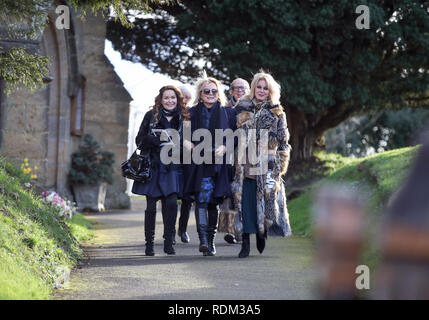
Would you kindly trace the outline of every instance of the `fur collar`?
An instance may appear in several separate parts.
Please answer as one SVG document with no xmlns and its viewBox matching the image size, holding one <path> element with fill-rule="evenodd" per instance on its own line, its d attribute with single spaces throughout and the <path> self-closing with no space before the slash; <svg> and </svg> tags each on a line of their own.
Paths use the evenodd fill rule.
<svg viewBox="0 0 429 320">
<path fill-rule="evenodd" d="M 252 112 L 254 105 L 253 101 L 246 97 L 241 98 L 236 106 L 237 114 L 239 114 L 244 111 Z M 272 113 L 278 117 L 283 113 L 284 113 L 283 108 L 281 105 L 275 105 L 273 106 L 269 105 L 268 107 L 264 107 L 267 109 Z"/>
<path fill-rule="evenodd" d="M 237 116 L 237 128 L 241 128 L 246 122 L 253 119 L 254 117 L 254 116 L 253 112 L 247 111 L 241 111 Z"/>
<path fill-rule="evenodd" d="M 273 106 L 273 107 L 269 109 L 272 113 L 278 117 L 283 113 L 284 113 L 283 108 L 281 105 L 277 105 Z"/>
</svg>

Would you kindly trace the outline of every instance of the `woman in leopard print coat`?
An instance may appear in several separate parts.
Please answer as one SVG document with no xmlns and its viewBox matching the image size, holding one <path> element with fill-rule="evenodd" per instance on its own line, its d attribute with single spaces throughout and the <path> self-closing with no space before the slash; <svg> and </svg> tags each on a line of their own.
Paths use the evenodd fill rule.
<svg viewBox="0 0 429 320">
<path fill-rule="evenodd" d="M 246 155 L 245 161 L 241 161 L 239 148 L 235 158 L 235 176 L 232 185 L 235 209 L 240 219 L 236 219 L 237 223 L 236 228 L 242 229 L 243 242 L 239 257 L 243 258 L 248 256 L 250 251 L 249 235 L 255 232 L 258 250 L 261 254 L 265 247 L 265 240 L 267 235 L 276 236 L 291 236 L 291 231 L 286 203 L 286 196 L 282 177 L 286 172 L 288 167 L 291 148 L 288 143 L 289 137 L 285 112 L 279 102 L 280 96 L 280 86 L 269 73 L 260 72 L 255 75 L 252 81 L 250 93 L 241 99 L 235 107 L 237 116 L 237 129 L 242 129 L 244 134 L 239 137 L 240 141 L 238 145 L 246 151 L 241 153 Z M 257 162 L 248 160 L 253 144 L 257 157 Z M 258 171 L 256 167 L 263 169 Z"/>
</svg>

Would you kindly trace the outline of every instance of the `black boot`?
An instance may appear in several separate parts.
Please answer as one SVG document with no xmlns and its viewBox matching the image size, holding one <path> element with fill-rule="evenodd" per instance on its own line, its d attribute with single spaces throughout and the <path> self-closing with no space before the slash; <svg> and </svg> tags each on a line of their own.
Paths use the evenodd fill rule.
<svg viewBox="0 0 429 320">
<path fill-rule="evenodd" d="M 148 238 L 146 238 L 145 253 L 146 256 L 154 256 L 155 254 L 154 250 L 154 246 L 153 237 L 152 240 L 148 240 Z"/>
<path fill-rule="evenodd" d="M 216 228 L 208 228 L 208 249 L 209 249 L 207 253 L 208 256 L 215 256 L 216 252 L 215 242 Z"/>
<path fill-rule="evenodd" d="M 190 242 L 190 238 L 187 232 L 182 232 L 184 233 L 179 232 L 179 236 L 180 236 L 182 242 L 184 243 L 188 243 Z"/>
<path fill-rule="evenodd" d="M 177 194 L 173 194 L 167 197 L 162 198 L 162 210 L 164 229 L 164 236 L 163 234 L 164 242 L 164 253 L 171 255 L 175 255 L 176 253 L 173 247 L 175 243 L 175 227 L 177 215 Z"/>
<path fill-rule="evenodd" d="M 237 242 L 237 241 L 234 235 L 230 233 L 227 233 L 224 237 L 224 239 L 227 243 L 232 244 L 236 244 Z"/>
<path fill-rule="evenodd" d="M 145 227 L 145 239 L 146 243 L 145 254 L 147 256 L 155 256 L 154 247 L 155 223 L 156 217 L 156 211 L 145 211 L 145 219 L 144 223 Z"/>
<path fill-rule="evenodd" d="M 215 256 L 216 252 L 215 243 L 215 237 L 217 229 L 218 219 L 218 211 L 216 206 L 211 204 L 210 204 L 208 208 L 208 247 L 209 249 L 207 255 L 210 256 Z"/>
<path fill-rule="evenodd" d="M 241 250 L 239 254 L 239 258 L 245 258 L 249 256 L 250 250 L 250 237 L 249 233 L 243 233 L 242 238 L 242 246 Z"/>
<path fill-rule="evenodd" d="M 203 208 L 199 207 L 201 208 L 196 208 L 195 213 L 197 225 L 197 230 L 199 237 L 200 243 L 199 247 L 199 251 L 205 253 L 209 251 L 208 245 L 207 232 L 207 208 Z"/>
<path fill-rule="evenodd" d="M 182 199 L 181 207 L 180 212 L 179 222 L 178 235 L 183 243 L 188 243 L 190 242 L 190 238 L 188 233 L 186 232 L 190 213 L 190 211 L 192 203 L 190 200 Z"/>
<path fill-rule="evenodd" d="M 266 237 L 266 232 L 262 235 L 259 233 L 256 234 L 256 245 L 259 252 L 261 255 L 264 250 L 266 243 L 265 239 Z"/>
<path fill-rule="evenodd" d="M 173 246 L 173 242 L 170 236 L 170 239 L 165 239 L 164 242 L 164 252 L 169 255 L 175 255 L 176 253 Z"/>
</svg>

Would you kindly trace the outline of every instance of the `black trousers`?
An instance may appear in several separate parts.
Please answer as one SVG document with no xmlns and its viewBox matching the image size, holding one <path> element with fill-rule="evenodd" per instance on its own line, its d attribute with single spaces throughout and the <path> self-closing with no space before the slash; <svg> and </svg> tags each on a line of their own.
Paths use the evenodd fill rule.
<svg viewBox="0 0 429 320">
<path fill-rule="evenodd" d="M 187 227 L 189 219 L 192 202 L 191 200 L 183 199 L 181 203 L 181 208 L 179 220 L 178 225 L 178 233 L 181 234 L 187 231 Z"/>
<path fill-rule="evenodd" d="M 163 220 L 164 230 L 163 238 L 166 240 L 171 241 L 174 239 L 175 225 L 177 217 L 177 195 L 178 194 L 174 193 L 166 197 L 156 198 L 146 197 L 147 202 L 147 206 L 145 216 L 145 233 L 146 237 L 154 235 L 155 231 L 156 213 L 156 204 L 158 200 L 161 200 L 162 208 L 162 216 Z"/>
</svg>

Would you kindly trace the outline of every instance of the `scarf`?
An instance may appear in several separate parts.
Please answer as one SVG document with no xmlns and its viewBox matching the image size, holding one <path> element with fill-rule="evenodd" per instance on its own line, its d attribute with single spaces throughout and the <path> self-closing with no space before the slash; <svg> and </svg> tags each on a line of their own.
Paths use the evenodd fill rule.
<svg viewBox="0 0 429 320">
<path fill-rule="evenodd" d="M 161 112 L 165 117 L 170 116 L 174 117 L 174 116 L 178 115 L 180 111 L 178 106 L 177 106 L 172 110 L 168 110 L 163 107 L 161 108 Z"/>
<path fill-rule="evenodd" d="M 208 177 L 209 176 L 215 176 L 216 170 L 214 162 L 215 158 L 214 154 L 215 144 L 215 129 L 221 129 L 220 117 L 220 113 L 221 109 L 220 106 L 220 102 L 217 101 L 211 108 L 210 110 L 201 102 L 196 106 L 197 114 L 196 121 L 197 121 L 195 129 L 201 129 L 199 128 L 209 129 L 210 133 L 212 137 L 212 164 L 204 164 L 204 176 Z"/>
</svg>

